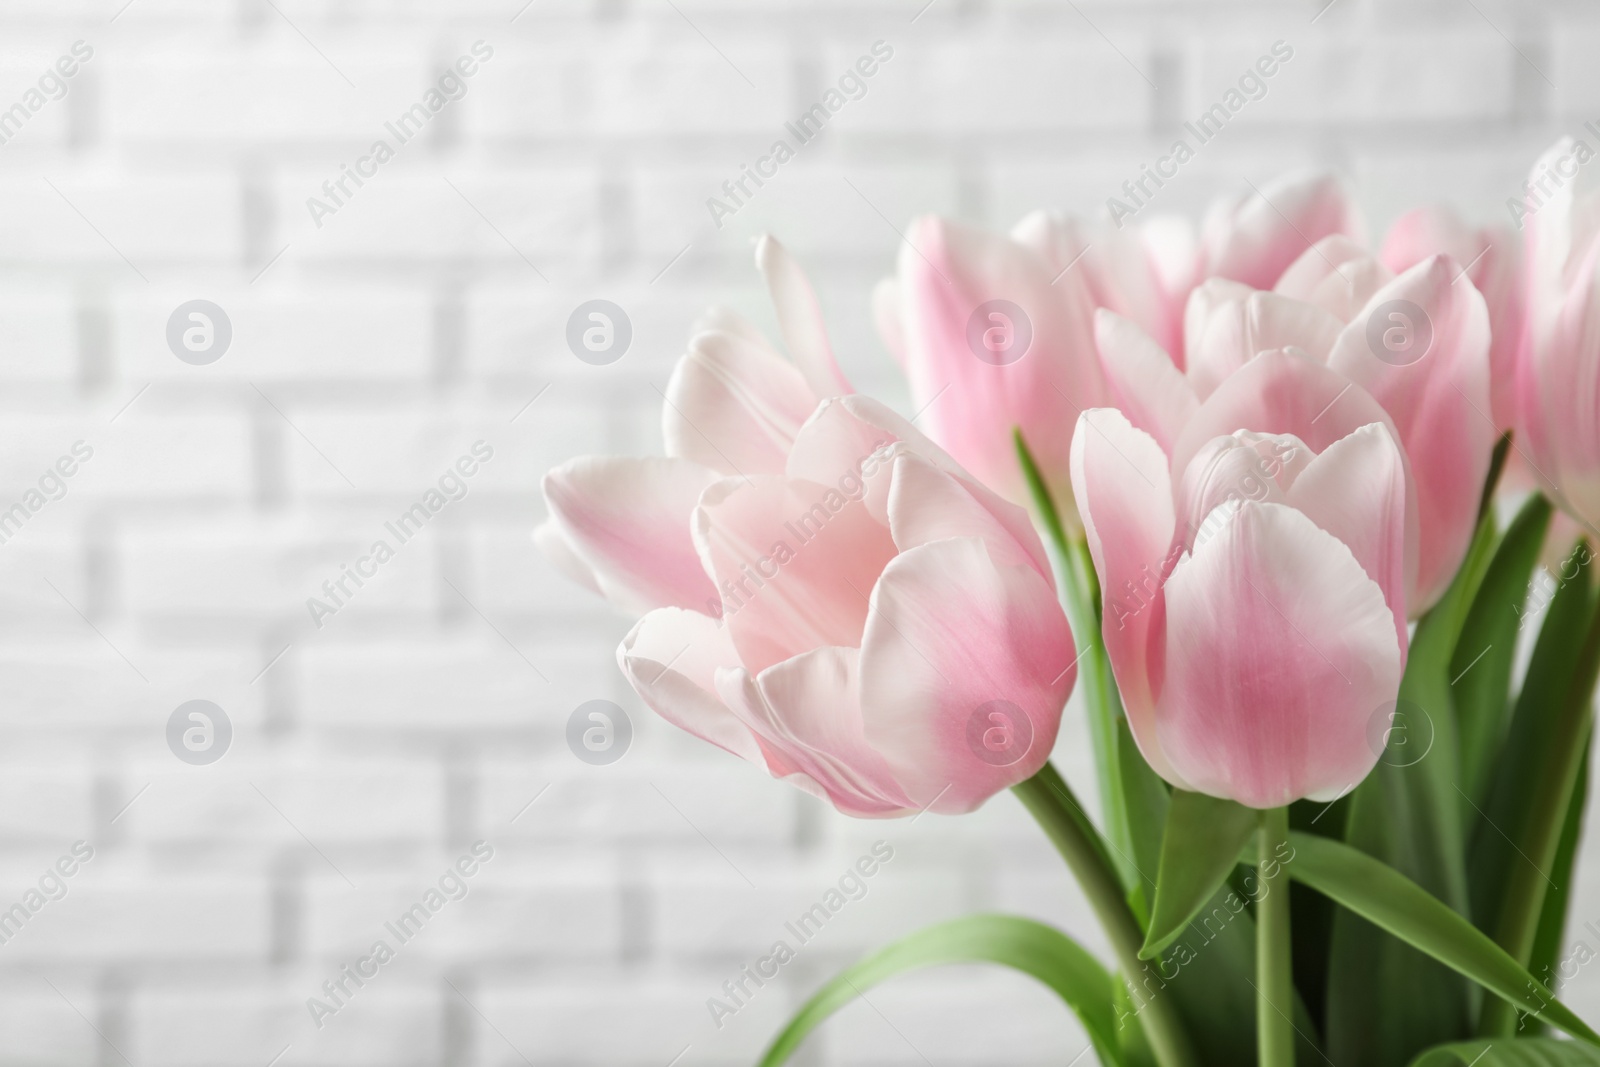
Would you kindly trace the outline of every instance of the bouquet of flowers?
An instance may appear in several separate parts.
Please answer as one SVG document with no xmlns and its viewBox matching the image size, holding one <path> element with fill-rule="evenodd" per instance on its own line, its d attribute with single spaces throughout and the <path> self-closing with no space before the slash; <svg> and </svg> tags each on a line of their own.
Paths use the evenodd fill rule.
<svg viewBox="0 0 1600 1067">
<path fill-rule="evenodd" d="M 812 286 L 776 239 L 762 238 L 755 254 L 775 304 L 781 348 L 735 314 L 713 310 L 698 325 L 664 395 L 664 458 L 575 458 L 544 479 L 549 518 L 534 539 L 557 567 L 639 619 L 618 650 L 619 666 L 642 700 L 665 719 L 861 819 L 970 812 L 1002 788 L 1016 793 L 1077 878 L 1115 954 L 1102 963 L 1064 932 L 1020 916 L 978 915 L 938 925 L 885 947 L 823 986 L 773 1042 L 762 1063 L 779 1065 L 831 1011 L 908 968 L 985 960 L 1038 978 L 1077 1016 L 1104 1066 L 1600 1064 L 1600 1036 L 1557 998 L 1568 898 L 1584 803 L 1600 640 L 1590 542 L 1600 515 L 1600 196 L 1577 175 L 1529 186 L 1516 232 L 1471 228 L 1441 207 L 1406 214 L 1371 252 L 1358 211 L 1334 178 L 1296 175 L 1211 210 L 1198 232 L 1173 219 L 1113 230 L 1038 212 L 1003 236 L 928 217 L 910 227 L 894 274 L 872 294 L 879 331 L 910 380 L 911 418 L 854 391 L 835 360 Z M 1090 723 L 1100 816 L 1092 820 L 1049 760 L 1065 701 L 1076 683 Z M 1572 145 L 1561 143 L 1534 168 L 1548 178 Z"/>
</svg>

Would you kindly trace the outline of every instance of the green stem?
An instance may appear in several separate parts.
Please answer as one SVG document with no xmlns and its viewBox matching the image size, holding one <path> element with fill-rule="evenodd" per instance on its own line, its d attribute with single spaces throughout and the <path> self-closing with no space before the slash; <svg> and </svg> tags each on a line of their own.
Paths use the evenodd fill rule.
<svg viewBox="0 0 1600 1067">
<path fill-rule="evenodd" d="M 1508 879 L 1498 927 L 1494 932 L 1496 942 L 1525 968 L 1529 963 L 1549 883 L 1544 873 L 1553 865 L 1565 821 L 1564 815 L 1578 778 L 1593 717 L 1592 706 L 1600 670 L 1600 610 L 1593 614 L 1566 697 L 1554 718 L 1552 739 L 1548 751 L 1553 757 L 1529 785 L 1534 794 L 1526 826 L 1512 829 L 1521 842 L 1520 850 L 1526 862 L 1513 865 Z M 1514 1033 L 1517 1010 L 1506 1001 L 1495 997 L 1485 1003 L 1479 1022 L 1479 1036 L 1509 1036 Z"/>
<path fill-rule="evenodd" d="M 1256 909 L 1257 929 L 1256 956 L 1258 1060 L 1261 1067 L 1293 1067 L 1295 1046 L 1292 1013 L 1295 1005 L 1292 972 L 1289 879 L 1283 863 L 1277 858 L 1287 846 L 1289 827 L 1288 807 L 1262 811 L 1257 874 L 1262 890 Z"/>
<path fill-rule="evenodd" d="M 1137 885 L 1137 872 L 1128 857 L 1132 851 L 1132 837 L 1117 745 L 1117 721 L 1123 712 L 1101 633 L 1098 580 L 1086 540 L 1070 538 L 1046 483 L 1019 429 L 1013 434 L 1020 465 L 1030 489 L 1038 518 L 1047 536 L 1045 541 L 1063 606 L 1077 644 L 1078 685 L 1084 699 L 1099 786 L 1101 809 L 1107 835 L 1120 851 L 1113 861 L 1124 886 L 1131 888 Z"/>
<path fill-rule="evenodd" d="M 1107 848 L 1069 787 L 1049 761 L 1039 773 L 1012 788 L 1065 860 L 1109 939 L 1121 970 L 1130 981 L 1148 965 L 1138 955 L 1145 936 L 1128 904 Z M 1159 1067 L 1194 1067 L 1199 1063 L 1172 1001 L 1157 994 L 1147 999 L 1137 1014 Z"/>
</svg>

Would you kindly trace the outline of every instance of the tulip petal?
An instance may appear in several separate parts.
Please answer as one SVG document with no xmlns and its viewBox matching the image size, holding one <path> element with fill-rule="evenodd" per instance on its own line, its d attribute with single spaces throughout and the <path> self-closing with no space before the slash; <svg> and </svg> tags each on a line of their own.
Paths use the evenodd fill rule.
<svg viewBox="0 0 1600 1067">
<path fill-rule="evenodd" d="M 1175 522 L 1172 487 L 1166 456 L 1151 436 L 1133 427 L 1120 411 L 1098 408 L 1082 415 L 1071 455 L 1071 477 L 1089 548 L 1102 584 L 1104 640 L 1135 740 L 1148 762 L 1164 779 L 1181 784 L 1156 742 L 1154 722 L 1155 703 L 1150 674 L 1153 638 L 1160 630 L 1162 585 L 1171 562 Z"/>
<path fill-rule="evenodd" d="M 1473 536 L 1483 485 L 1498 432 L 1491 416 L 1488 376 L 1489 322 L 1485 302 L 1454 261 L 1439 255 L 1407 270 L 1373 296 L 1364 310 L 1343 330 L 1329 364 L 1370 393 L 1388 411 L 1415 476 L 1420 538 L 1418 570 L 1409 603 L 1415 616 L 1436 602 L 1455 574 Z M 1420 310 L 1431 327 L 1431 346 L 1403 366 L 1377 354 L 1371 337 L 1374 318 L 1384 316 L 1404 325 L 1419 344 L 1421 335 L 1410 311 L 1395 312 L 1395 300 Z"/>
<path fill-rule="evenodd" d="M 896 557 L 886 568 L 874 593 L 861 652 L 861 687 L 866 739 L 884 757 L 908 796 L 942 814 L 971 811 L 994 792 L 1029 777 L 1043 765 L 1053 747 L 1061 709 L 1076 677 L 1072 633 L 1051 589 L 1030 566 L 997 567 L 982 540 L 961 538 L 922 545 Z M 1002 714 L 1017 743 L 1016 753 L 985 759 L 985 751 L 968 742 L 975 732 L 981 738 L 994 713 Z"/>
<path fill-rule="evenodd" d="M 1406 473 L 1399 444 L 1381 424 L 1369 424 L 1330 446 L 1307 465 L 1289 489 L 1287 502 L 1348 548 L 1367 575 L 1377 583 L 1392 611 L 1402 650 L 1407 644 L 1407 598 L 1416 554 L 1406 552 Z"/>
<path fill-rule="evenodd" d="M 1225 381 L 1202 403 L 1178 440 L 1171 457 L 1173 470 L 1182 471 L 1207 442 L 1243 429 L 1296 436 L 1318 454 L 1337 441 L 1370 422 L 1381 422 L 1392 431 L 1395 426 L 1386 412 L 1363 388 L 1303 352 L 1289 349 L 1263 353 Z"/>
<path fill-rule="evenodd" d="M 1105 309 L 1096 311 L 1095 324 L 1097 349 L 1114 406 L 1121 410 L 1134 426 L 1152 435 L 1164 450 L 1170 450 L 1180 432 L 1198 406 L 1198 400 L 1186 377 L 1165 350 L 1131 322 Z"/>
<path fill-rule="evenodd" d="M 737 666 L 738 659 L 725 627 L 702 613 L 666 607 L 649 613 L 639 620 L 618 648 L 617 658 L 624 675 L 646 705 L 673 725 L 764 768 L 768 765 L 754 736 L 716 694 L 717 670 Z"/>
<path fill-rule="evenodd" d="M 752 479 L 727 479 L 706 490 L 695 513 L 694 538 L 707 568 L 723 591 L 723 612 L 742 665 L 756 672 L 822 645 L 858 647 L 867 613 L 869 592 L 885 565 L 896 555 L 888 528 L 874 519 L 859 500 L 817 483 L 761 475 Z"/>
<path fill-rule="evenodd" d="M 893 537 L 901 554 L 922 544 L 954 538 L 978 538 L 985 543 L 996 566 L 1028 565 L 1054 588 L 1052 571 L 1039 539 L 1029 529 L 1023 537 L 997 520 L 995 509 L 1021 510 L 995 497 L 985 505 L 958 479 L 912 451 L 901 449 L 894 457 L 888 516 Z"/>
<path fill-rule="evenodd" d="M 1363 308 L 1374 293 L 1393 278 L 1393 273 L 1353 241 L 1341 234 L 1333 234 L 1320 240 L 1297 259 L 1278 281 L 1274 290 L 1280 294 L 1312 304 L 1330 313 L 1341 323 L 1348 322 Z"/>
<path fill-rule="evenodd" d="M 774 304 L 786 347 L 815 395 L 819 397 L 848 394 L 853 391 L 839 367 L 831 346 L 815 291 L 801 268 L 777 240 L 764 233 L 757 241 L 756 262 L 767 283 Z"/>
<path fill-rule="evenodd" d="M 1241 305 L 1255 290 L 1245 284 L 1225 278 L 1213 277 L 1205 280 L 1189 293 L 1184 309 L 1183 324 L 1185 360 L 1182 365 L 1187 372 L 1189 354 L 1199 349 L 1213 319 L 1224 309 L 1236 304 Z"/>
<path fill-rule="evenodd" d="M 1322 308 L 1272 292 L 1256 291 L 1241 301 L 1219 302 L 1201 334 L 1198 346 L 1188 352 L 1188 379 L 1197 396 L 1205 399 L 1227 378 L 1262 352 L 1294 345 L 1317 359 L 1324 359 L 1333 346 L 1343 324 Z"/>
<path fill-rule="evenodd" d="M 1165 675 L 1157 726 L 1161 747 L 1191 789 L 1259 808 L 1278 807 L 1300 797 L 1347 791 L 1371 772 L 1381 749 L 1369 743 L 1369 723 L 1397 698 L 1402 659 L 1392 615 L 1377 584 L 1367 576 L 1348 548 L 1289 506 L 1244 502 L 1221 531 L 1175 568 L 1166 586 L 1167 634 Z"/>
<path fill-rule="evenodd" d="M 1271 289 L 1285 271 L 1310 245 L 1330 234 L 1343 233 L 1361 242 L 1364 228 L 1357 209 L 1336 178 L 1326 175 L 1288 175 L 1234 202 L 1219 205 L 1209 213 L 1201 236 L 1209 274 L 1235 279 L 1262 290 Z"/>
<path fill-rule="evenodd" d="M 1083 271 L 1093 306 L 1107 309 L 1133 322 L 1165 349 L 1172 350 L 1180 343 L 1181 318 L 1163 285 L 1150 249 L 1139 229 L 1094 231 L 1081 220 L 1055 212 L 1035 211 L 1020 221 L 1010 232 L 1013 239 L 1036 252 L 1045 262 L 1050 278 L 1059 279 L 1066 270 Z"/>
<path fill-rule="evenodd" d="M 1008 429 L 1020 426 L 1053 489 L 1066 496 L 1065 464 L 1076 411 L 1102 403 L 1105 384 L 1093 353 L 1092 304 L 1085 278 L 1073 269 L 1052 284 L 1043 259 L 1017 242 L 935 218 L 925 218 L 915 223 L 898 261 L 908 374 L 922 426 L 973 475 L 1014 503 L 1026 504 L 1029 494 L 1015 457 Z M 1025 349 L 998 362 L 980 356 L 968 334 L 975 318 L 1010 330 L 1011 344 L 1020 348 L 1024 336 L 1031 337 Z M 1021 310 L 1021 315 L 983 306 L 1004 299 Z"/>
<path fill-rule="evenodd" d="M 737 334 L 716 332 L 697 335 L 675 369 L 664 394 L 663 429 L 668 454 L 693 461 L 726 475 L 782 474 L 796 434 L 816 405 L 816 397 L 795 367 L 764 342 L 756 344 Z"/>
<path fill-rule="evenodd" d="M 1523 422 L 1541 483 L 1551 490 L 1558 504 L 1592 531 L 1600 524 L 1600 359 L 1595 358 L 1600 349 L 1600 240 L 1590 248 L 1576 275 L 1568 297 L 1544 343 L 1536 346 L 1529 356 L 1523 399 L 1531 408 Z"/>
<path fill-rule="evenodd" d="M 1175 511 L 1180 527 L 1178 536 L 1189 551 L 1213 532 L 1206 522 L 1216 517 L 1217 509 L 1229 501 L 1251 500 L 1287 504 L 1293 483 L 1312 458 L 1309 448 L 1292 435 L 1273 435 L 1243 431 L 1208 442 L 1178 476 Z"/>
<path fill-rule="evenodd" d="M 719 675 L 719 689 L 730 708 L 762 739 L 772 773 L 831 802 L 842 813 L 857 817 L 892 817 L 916 810 L 918 806 L 900 788 L 883 757 L 864 738 L 858 679 L 859 649 L 822 646 L 766 669 L 754 678 L 740 667 Z"/>
<path fill-rule="evenodd" d="M 839 478 L 837 472 L 860 468 L 867 485 L 865 501 L 869 514 L 888 525 L 889 474 L 894 456 L 910 451 L 956 480 L 975 501 L 982 505 L 1038 565 L 1044 575 L 1051 574 L 1044 549 L 1028 513 L 971 476 L 955 460 L 907 420 L 872 398 L 857 394 L 824 402 L 800 435 L 790 461 L 789 477 L 820 481 Z M 885 444 L 903 443 L 904 448 L 883 448 Z M 1058 505 L 1068 505 L 1071 498 L 1058 500 Z"/>
<path fill-rule="evenodd" d="M 579 457 L 547 473 L 542 487 L 554 528 L 572 554 L 585 565 L 605 597 L 626 611 L 640 613 L 667 606 L 702 608 L 717 601 L 716 591 L 700 562 L 690 532 L 690 521 L 701 492 L 718 479 L 715 472 L 690 461 L 670 458 Z M 541 543 L 549 543 L 551 534 L 541 536 Z"/>
</svg>

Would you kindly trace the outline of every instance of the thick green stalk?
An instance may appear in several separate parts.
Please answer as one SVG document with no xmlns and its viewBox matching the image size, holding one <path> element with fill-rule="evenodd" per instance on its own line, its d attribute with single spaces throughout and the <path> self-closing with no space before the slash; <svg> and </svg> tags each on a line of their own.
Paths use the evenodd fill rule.
<svg viewBox="0 0 1600 1067">
<path fill-rule="evenodd" d="M 1292 1020 L 1295 1003 L 1292 970 L 1289 880 L 1282 858 L 1288 848 L 1289 818 L 1287 806 L 1262 811 L 1257 874 L 1261 888 L 1256 910 L 1257 926 L 1256 956 L 1258 1060 L 1260 1067 L 1294 1067 L 1295 1034 Z"/>
<path fill-rule="evenodd" d="M 1012 788 L 1065 860 L 1112 944 L 1120 969 L 1131 982 L 1147 965 L 1138 955 L 1145 936 L 1124 895 L 1122 885 L 1106 847 L 1070 789 L 1050 762 L 1046 762 L 1037 774 Z M 1149 997 L 1136 1013 L 1159 1067 L 1195 1067 L 1199 1063 L 1171 998 L 1157 993 Z"/>
<path fill-rule="evenodd" d="M 1527 826 L 1511 829 L 1520 839 L 1524 862 L 1511 867 L 1497 929 L 1493 931 L 1496 942 L 1524 967 L 1529 963 L 1549 882 L 1546 873 L 1553 865 L 1565 820 L 1566 809 L 1579 775 L 1579 763 L 1588 751 L 1586 743 L 1592 723 L 1596 683 L 1600 676 L 1600 610 L 1594 613 L 1565 698 L 1554 718 L 1552 742 L 1548 750 L 1553 758 L 1527 786 L 1534 792 Z M 1514 1032 L 1516 1009 L 1497 997 L 1485 1003 L 1479 1022 L 1480 1036 L 1509 1036 Z"/>
</svg>

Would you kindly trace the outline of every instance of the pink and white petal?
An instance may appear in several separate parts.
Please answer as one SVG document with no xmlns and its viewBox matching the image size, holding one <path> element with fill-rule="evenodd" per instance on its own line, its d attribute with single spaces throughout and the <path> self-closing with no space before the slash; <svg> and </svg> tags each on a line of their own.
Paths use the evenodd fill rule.
<svg viewBox="0 0 1600 1067">
<path fill-rule="evenodd" d="M 1210 331 L 1212 321 L 1220 315 L 1237 315 L 1236 307 L 1243 304 L 1255 290 L 1242 283 L 1225 278 L 1213 277 L 1205 280 L 1189 293 L 1184 309 L 1183 324 L 1185 361 L 1183 365 L 1186 372 L 1193 353 L 1199 349 L 1206 334 Z"/>
<path fill-rule="evenodd" d="M 1325 359 L 1337 339 L 1343 324 L 1324 309 L 1273 292 L 1257 291 L 1241 301 L 1218 306 L 1200 339 L 1198 348 L 1188 353 L 1188 380 L 1201 400 L 1209 396 L 1224 380 L 1262 352 L 1292 345 L 1319 359 Z"/>
<path fill-rule="evenodd" d="M 1016 224 L 1010 233 L 1013 239 L 1036 252 L 1046 263 L 1049 276 L 1058 281 L 1067 270 L 1081 271 L 1087 282 L 1092 303 L 1097 308 L 1105 308 L 1133 322 L 1169 351 L 1179 346 L 1180 317 L 1165 291 L 1150 250 L 1138 229 L 1096 231 L 1080 219 L 1057 212 L 1034 211 Z"/>
<path fill-rule="evenodd" d="M 734 334 L 713 332 L 697 335 L 675 368 L 664 395 L 663 428 L 667 454 L 688 459 L 727 475 L 782 474 L 798 430 L 815 408 L 817 399 L 794 366 L 764 344 L 758 345 Z"/>
<path fill-rule="evenodd" d="M 578 556 L 564 538 L 556 521 L 551 517 L 535 527 L 532 534 L 533 541 L 540 552 L 557 570 L 570 580 L 598 595 L 604 595 L 592 568 Z"/>
<path fill-rule="evenodd" d="M 764 234 L 756 241 L 756 262 L 767 283 L 787 349 L 815 395 L 819 397 L 848 394 L 854 391 L 839 367 L 831 346 L 815 291 L 800 266 L 774 237 Z"/>
<path fill-rule="evenodd" d="M 1377 583 L 1392 611 L 1402 651 L 1407 647 L 1407 598 L 1416 566 L 1415 546 L 1407 552 L 1405 463 L 1399 444 L 1385 427 L 1377 423 L 1362 427 L 1317 455 L 1289 488 L 1288 503 L 1348 547 L 1367 575 Z"/>
<path fill-rule="evenodd" d="M 1188 294 L 1196 285 L 1200 271 L 1198 236 L 1194 226 L 1187 217 L 1177 214 L 1156 215 L 1139 228 L 1140 236 L 1149 254 L 1165 297 L 1182 325 L 1184 303 Z"/>
<path fill-rule="evenodd" d="M 865 420 L 855 413 L 861 403 L 880 408 L 876 402 L 858 394 L 843 398 L 833 397 L 824 399 L 800 431 L 789 457 L 785 473 L 789 478 L 809 481 L 820 485 L 849 487 L 857 478 L 866 484 L 864 499 L 870 515 L 886 526 L 888 522 L 889 462 L 895 446 L 901 440 L 898 431 L 877 424 L 893 421 L 889 419 Z"/>
<path fill-rule="evenodd" d="M 1244 431 L 1230 436 L 1216 438 L 1206 444 L 1176 478 L 1175 515 L 1179 523 L 1178 537 L 1190 552 L 1215 531 L 1207 522 L 1215 520 L 1218 508 L 1231 501 L 1252 500 L 1287 504 L 1289 498 L 1287 492 L 1299 470 L 1309 462 L 1309 449 L 1291 435 L 1264 435 Z M 1294 466 L 1284 463 L 1285 455 Z"/>
<path fill-rule="evenodd" d="M 1371 422 L 1380 422 L 1393 431 L 1394 423 L 1375 399 L 1357 384 L 1303 352 L 1291 349 L 1262 353 L 1228 379 L 1202 403 L 1182 433 L 1171 457 L 1173 470 L 1182 471 L 1209 440 L 1245 429 L 1270 434 L 1292 434 L 1317 454 L 1355 430 Z"/>
<path fill-rule="evenodd" d="M 1287 175 L 1233 202 L 1221 204 L 1209 211 L 1202 237 L 1208 274 L 1231 278 L 1264 290 L 1271 289 L 1288 267 L 1313 243 L 1330 234 L 1342 233 L 1360 242 L 1365 235 L 1359 212 L 1336 178 L 1328 175 Z"/>
<path fill-rule="evenodd" d="M 806 789 L 807 782 L 820 788 L 822 796 L 845 814 L 857 817 L 892 817 L 918 810 L 896 781 L 884 759 L 864 738 L 858 672 L 860 649 L 822 646 L 768 668 L 754 677 L 741 668 L 722 671 L 718 677 L 719 690 L 730 708 L 762 739 L 772 773 Z"/>
<path fill-rule="evenodd" d="M 618 647 L 617 660 L 624 675 L 646 705 L 674 725 L 764 768 L 768 766 L 755 736 L 717 695 L 716 680 L 718 671 L 737 666 L 738 660 L 725 628 L 707 615 L 675 608 L 664 608 L 646 614 L 633 628 Z"/>
<path fill-rule="evenodd" d="M 1299 798 L 1348 790 L 1368 775 L 1380 754 L 1368 741 L 1368 724 L 1397 696 L 1403 661 L 1392 614 L 1380 590 L 1343 543 L 1289 506 L 1248 502 L 1239 506 L 1222 531 L 1177 566 L 1167 584 L 1165 670 L 1157 727 L 1161 748 L 1193 790 L 1260 808 L 1279 807 Z"/>
<path fill-rule="evenodd" d="M 1307 302 L 1324 280 L 1347 262 L 1370 258 L 1364 247 L 1342 234 L 1331 234 L 1316 242 L 1296 259 L 1285 271 L 1273 287 L 1274 292 Z"/>
<path fill-rule="evenodd" d="M 1533 416 L 1525 425 L 1539 424 L 1537 434 L 1531 433 L 1540 481 L 1555 478 L 1553 499 L 1592 530 L 1600 523 L 1600 360 L 1595 357 L 1600 348 L 1600 240 L 1596 241 L 1577 272 L 1573 289 L 1545 342 L 1528 361 L 1531 375 L 1525 386 L 1525 400 L 1532 405 Z"/>
<path fill-rule="evenodd" d="M 1335 234 L 1325 238 L 1309 249 L 1288 269 L 1275 287 L 1275 292 L 1322 308 L 1344 324 L 1354 317 L 1377 290 L 1393 278 L 1393 272 L 1347 237 Z"/>
<path fill-rule="evenodd" d="M 635 614 L 670 606 L 700 609 L 716 602 L 717 595 L 695 549 L 690 530 L 691 518 L 702 491 L 718 479 L 717 472 L 683 459 L 596 457 L 577 458 L 550 471 L 543 480 L 543 492 L 553 525 L 570 552 L 586 565 L 607 600 Z"/>
<path fill-rule="evenodd" d="M 1135 428 L 1116 409 L 1095 409 L 1081 416 L 1071 455 L 1071 479 L 1089 547 L 1101 585 L 1104 603 L 1102 633 L 1136 742 L 1155 771 L 1170 782 L 1181 785 L 1157 746 L 1154 730 L 1154 692 L 1151 676 L 1151 651 L 1160 631 L 1162 584 L 1169 566 L 1175 531 L 1173 492 L 1166 456 L 1151 436 Z"/>
<path fill-rule="evenodd" d="M 1014 513 L 1021 511 L 996 497 L 981 502 L 966 484 L 927 459 L 903 450 L 893 459 L 892 486 L 888 503 L 888 517 L 895 542 L 901 553 L 923 544 L 954 538 L 977 538 L 985 542 L 995 563 L 1000 566 L 1024 565 L 1032 568 L 1054 589 L 1054 577 L 1040 541 L 1029 526 L 1023 529 L 1020 537 L 1014 523 L 1010 528 L 995 516 L 1000 507 Z"/>
<path fill-rule="evenodd" d="M 1071 632 L 1053 591 L 1030 566 L 997 567 L 983 541 L 963 538 L 925 544 L 895 557 L 876 588 L 861 651 L 861 691 L 866 740 L 884 759 L 911 800 L 942 814 L 972 811 L 993 793 L 1031 776 L 1043 765 L 1054 745 L 1062 708 L 1075 680 L 1075 654 Z M 993 712 L 1003 715 L 1017 747 L 996 759 L 968 738 L 982 736 Z"/>
<path fill-rule="evenodd" d="M 1104 382 L 1093 352 L 1092 304 L 1087 283 L 1077 270 L 1065 272 L 1053 285 L 1045 262 L 1037 253 L 1013 240 L 935 218 L 917 220 L 898 260 L 909 381 L 921 425 L 973 475 L 1013 502 L 1025 504 L 1030 496 L 1017 464 L 1009 428 L 1021 426 L 1051 486 L 1065 495 L 1065 463 L 1076 410 L 1104 403 Z M 1021 357 L 1001 365 L 979 358 L 969 340 L 969 325 L 985 303 L 1002 298 L 1020 308 L 1032 336 Z"/>
<path fill-rule="evenodd" d="M 1343 330 L 1329 364 L 1370 393 L 1388 411 L 1415 478 L 1420 531 L 1418 572 L 1409 600 L 1413 616 L 1421 613 L 1441 596 L 1459 567 L 1474 532 L 1483 485 L 1498 432 L 1492 418 L 1488 376 L 1489 320 L 1484 300 L 1452 259 L 1438 255 L 1410 268 L 1374 295 L 1364 310 Z M 1397 366 L 1393 356 L 1379 357 L 1372 338 L 1373 331 L 1384 331 L 1391 321 L 1412 331 L 1413 343 L 1421 344 L 1423 324 L 1431 331 L 1431 343 L 1421 355 Z M 1395 309 L 1397 300 L 1423 312 L 1424 323 L 1411 322 L 1412 311 Z"/>
<path fill-rule="evenodd" d="M 1198 406 L 1198 401 L 1187 379 L 1166 351 L 1133 323 L 1105 309 L 1100 309 L 1095 318 L 1097 349 L 1114 406 L 1122 411 L 1134 426 L 1152 435 L 1164 450 L 1170 450 L 1181 430 Z"/>
<path fill-rule="evenodd" d="M 1463 264 L 1471 263 L 1483 248 L 1479 236 L 1454 210 L 1442 205 L 1430 205 L 1415 209 L 1401 216 L 1391 227 L 1385 237 L 1379 255 L 1382 262 L 1394 273 L 1402 273 L 1418 263 L 1439 254 L 1447 255 Z"/>
<path fill-rule="evenodd" d="M 1047 577 L 1051 575 L 1048 558 L 1028 511 L 1006 499 L 970 473 L 926 435 L 897 413 L 870 397 L 854 395 L 841 400 L 842 409 L 853 418 L 885 435 L 891 435 L 909 452 L 924 459 L 959 483 L 1008 533 Z M 1074 528 L 1077 518 L 1069 497 L 1057 497 L 1056 502 L 1068 529 Z"/>
<path fill-rule="evenodd" d="M 821 645 L 859 647 L 871 589 L 896 550 L 887 527 L 874 520 L 860 501 L 821 484 L 769 476 L 748 479 L 727 479 L 706 490 L 695 513 L 694 541 L 722 593 L 723 617 L 742 664 L 754 673 Z"/>
</svg>

